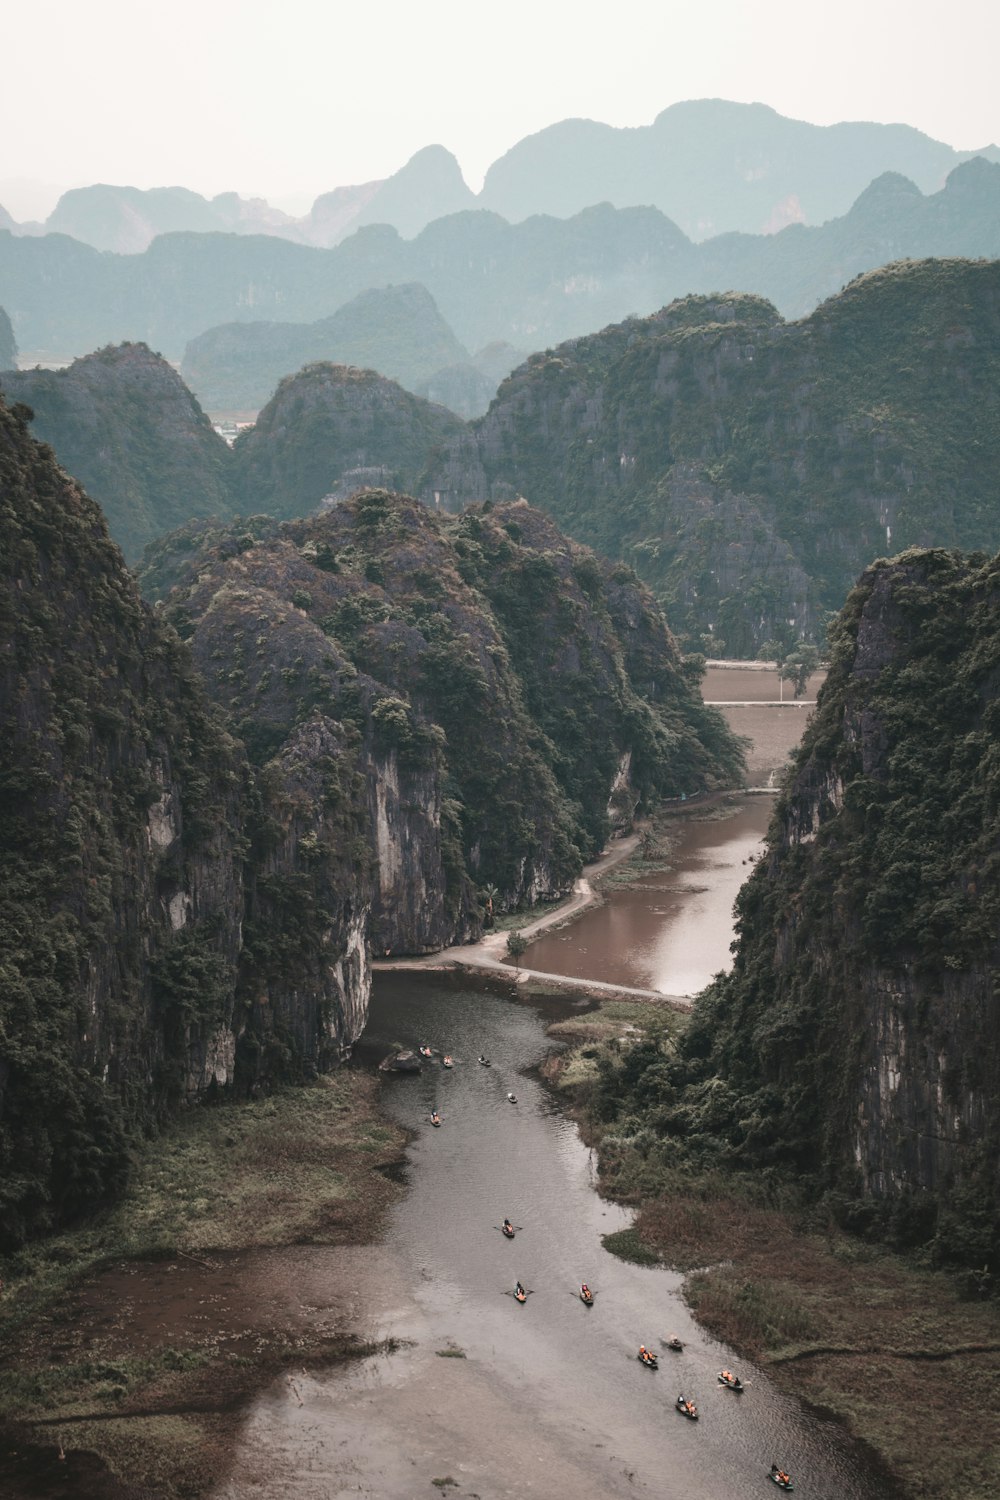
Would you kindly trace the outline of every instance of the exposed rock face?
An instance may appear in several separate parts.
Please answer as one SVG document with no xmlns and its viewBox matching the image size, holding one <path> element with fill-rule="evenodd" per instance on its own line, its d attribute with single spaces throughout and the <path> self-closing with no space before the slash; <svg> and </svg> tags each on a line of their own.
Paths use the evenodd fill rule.
<svg viewBox="0 0 1000 1500">
<path fill-rule="evenodd" d="M 243 1088 L 327 1065 L 355 1039 L 363 1025 L 369 985 L 366 933 L 374 886 L 366 858 L 367 806 L 354 784 L 353 756 L 341 729 L 314 714 L 300 723 L 255 782 L 242 750 L 210 708 L 185 646 L 143 604 L 96 506 L 28 434 L 21 411 L 0 405 L 0 1035 L 0 1245 L 8 1247 L 101 1201 L 126 1178 L 130 1135 L 212 1088 Z"/>
<path fill-rule="evenodd" d="M 867 571 L 835 627 L 833 665 L 774 819 L 768 850 L 739 898 L 739 943 L 734 971 L 707 997 L 691 1051 L 709 1054 L 701 1071 L 719 1071 L 727 1088 L 716 1093 L 716 1134 L 728 1139 L 746 1164 L 786 1160 L 843 1194 L 876 1204 L 902 1240 L 935 1234 L 938 1258 L 995 1267 L 1000 1227 L 1000 1056 L 996 980 L 1000 959 L 1000 887 L 996 881 L 1000 796 L 996 751 L 1000 687 L 997 666 L 1000 561 L 916 550 Z"/>
<path fill-rule="evenodd" d="M 230 516 L 234 509 L 230 491 L 232 455 L 173 368 L 142 344 L 127 344 L 93 353 L 58 371 L 36 369 L 4 374 L 0 383 L 9 401 L 21 400 L 34 410 L 34 435 L 51 445 L 61 465 L 80 480 L 105 513 L 111 534 L 131 561 L 137 558 L 148 541 L 196 516 Z"/>
<path fill-rule="evenodd" d="M 1000 453 L 1000 430 L 992 417 L 1000 371 L 1000 264 L 931 261 L 891 266 L 860 279 L 800 323 L 785 325 L 770 305 L 748 295 L 686 299 L 645 320 L 633 320 L 531 358 L 504 383 L 486 416 L 449 445 L 425 480 L 424 496 L 456 509 L 470 500 L 524 495 L 580 540 L 632 563 L 663 599 L 674 628 L 713 654 L 754 655 L 767 639 L 822 634 L 822 623 L 872 558 L 914 544 L 996 548 L 1000 543 L 1000 520 L 993 498 Z"/>
<path fill-rule="evenodd" d="M 281 518 L 307 515 L 326 497 L 343 498 L 362 486 L 414 489 L 434 448 L 461 430 L 463 424 L 456 416 L 417 397 L 372 371 L 319 362 L 282 381 L 252 429 L 240 435 L 234 448 L 236 496 L 243 513 L 259 511 Z"/>
<path fill-rule="evenodd" d="M 616 809 L 739 778 L 740 754 L 718 716 L 701 705 L 658 610 L 628 570 L 611 566 L 567 542 L 548 519 L 521 503 L 453 518 L 437 516 L 413 500 L 376 491 L 363 493 L 318 519 L 288 523 L 255 522 L 251 533 L 196 528 L 166 540 L 148 555 L 143 584 L 151 597 L 162 597 L 255 760 L 264 761 L 294 725 L 317 707 L 353 735 L 366 792 L 378 892 L 372 911 L 372 942 L 377 951 L 421 951 L 476 932 L 480 918 L 474 887 L 495 886 L 501 907 L 565 891 L 584 858 L 600 848 L 612 825 L 606 808 L 616 785 Z"/>
</svg>

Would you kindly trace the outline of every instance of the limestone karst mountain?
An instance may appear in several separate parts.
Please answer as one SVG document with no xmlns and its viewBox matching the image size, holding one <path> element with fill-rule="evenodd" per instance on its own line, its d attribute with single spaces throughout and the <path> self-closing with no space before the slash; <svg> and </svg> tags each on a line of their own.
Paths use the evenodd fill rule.
<svg viewBox="0 0 1000 1500">
<path fill-rule="evenodd" d="M 279 381 L 310 363 L 324 361 L 375 370 L 411 390 L 431 379 L 441 369 L 469 363 L 469 355 L 441 316 L 431 295 L 419 284 L 376 288 L 358 295 L 330 317 L 310 324 L 282 323 L 232 323 L 208 330 L 187 345 L 180 373 L 204 409 L 212 412 L 235 411 L 256 413 L 272 395 Z"/>
<path fill-rule="evenodd" d="M 416 282 L 426 287 L 460 344 L 473 351 L 500 339 L 522 349 L 540 349 L 690 294 L 735 290 L 768 297 L 786 317 L 801 317 L 859 273 L 899 258 L 1000 256 L 1000 165 L 977 158 L 955 168 L 941 189 L 925 197 L 892 176 L 865 189 L 849 212 L 820 226 L 792 225 L 778 234 L 726 234 L 696 244 L 656 208 L 595 205 L 568 219 L 537 216 L 515 225 L 480 208 L 435 220 L 411 241 L 386 225 L 366 225 L 329 250 L 258 235 L 172 233 L 158 237 L 141 255 L 105 255 L 62 235 L 23 239 L 0 231 L 0 304 L 9 308 L 20 349 L 67 359 L 110 342 L 141 340 L 178 361 L 188 340 L 219 324 L 268 320 L 307 323 L 331 316 L 353 297 L 370 288 Z"/>
<path fill-rule="evenodd" d="M 735 295 L 680 300 L 648 319 L 631 320 L 532 357 L 506 380 L 488 413 L 453 441 L 428 473 L 423 493 L 456 510 L 469 501 L 523 495 L 552 514 L 561 528 L 605 554 L 632 562 L 663 600 L 672 627 L 714 654 L 754 655 L 765 641 L 803 633 L 821 641 L 825 618 L 839 607 L 857 575 L 874 558 L 911 544 L 995 549 L 1000 543 L 995 477 L 1000 459 L 1000 263 L 950 260 L 903 263 L 862 276 L 806 319 L 789 324 L 763 299 Z"/>
<path fill-rule="evenodd" d="M 0 388 L 10 402 L 21 401 L 33 410 L 33 435 L 51 444 L 61 465 L 81 481 L 105 513 L 111 534 L 131 561 L 137 559 L 147 542 L 195 516 L 231 516 L 235 508 L 231 492 L 232 455 L 176 372 L 144 345 L 128 344 L 92 353 L 60 371 L 37 369 L 2 374 Z"/>
</svg>

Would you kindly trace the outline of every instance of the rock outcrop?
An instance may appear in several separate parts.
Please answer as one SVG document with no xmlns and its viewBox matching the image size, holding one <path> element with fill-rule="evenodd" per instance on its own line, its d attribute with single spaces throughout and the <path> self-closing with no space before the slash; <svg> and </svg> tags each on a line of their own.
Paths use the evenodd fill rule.
<svg viewBox="0 0 1000 1500">
<path fill-rule="evenodd" d="M 626 822 L 637 802 L 733 782 L 741 772 L 740 754 L 717 714 L 706 709 L 650 596 L 627 569 L 607 564 L 563 538 L 549 520 L 523 503 L 443 518 L 409 498 L 369 490 L 316 519 L 277 524 L 263 519 L 227 530 L 200 526 L 166 539 L 147 554 L 142 584 L 191 642 L 196 660 L 256 762 L 263 763 L 316 708 L 345 727 L 366 789 L 378 892 L 371 919 L 376 951 L 409 952 L 439 947 L 479 929 L 478 887 L 495 886 L 499 907 L 531 903 L 567 889 L 584 859 L 600 848 L 616 820 Z"/>
<path fill-rule="evenodd" d="M 13 370 L 17 368 L 17 345 L 8 313 L 0 306 L 0 371 Z"/>
<path fill-rule="evenodd" d="M 361 487 L 413 490 L 436 448 L 463 430 L 460 418 L 415 396 L 374 371 L 318 362 L 283 380 L 251 430 L 239 435 L 234 448 L 235 493 L 244 514 L 259 511 L 278 518 L 300 517 L 316 510 L 322 501 L 344 499 Z"/>
</svg>

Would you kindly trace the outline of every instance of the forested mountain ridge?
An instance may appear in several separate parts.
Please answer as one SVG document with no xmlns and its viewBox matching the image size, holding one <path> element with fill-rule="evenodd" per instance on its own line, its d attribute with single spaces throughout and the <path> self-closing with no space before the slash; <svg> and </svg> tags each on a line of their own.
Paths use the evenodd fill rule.
<svg viewBox="0 0 1000 1500">
<path fill-rule="evenodd" d="M 394 770 L 378 773 L 372 818 L 389 842 L 380 851 L 381 904 L 376 948 L 396 950 L 441 945 L 478 918 L 467 909 L 470 885 L 493 884 L 504 908 L 566 889 L 583 861 L 601 847 L 612 822 L 628 822 L 635 804 L 739 780 L 741 755 L 718 715 L 703 705 L 652 598 L 629 570 L 606 563 L 561 536 L 550 520 L 521 502 L 454 518 L 436 515 L 415 500 L 372 489 L 316 518 L 279 525 L 262 517 L 224 529 L 194 525 L 148 549 L 141 577 L 145 593 L 159 599 L 192 648 L 207 682 L 258 761 L 314 706 L 351 724 L 367 713 L 366 755 L 393 758 Z M 399 879 L 415 882 L 418 864 L 428 887 L 401 930 Z M 406 791 L 401 778 L 426 777 L 438 776 L 438 791 Z M 376 813 L 391 784 L 396 812 Z M 416 816 L 423 829 L 402 834 Z M 438 838 L 434 860 L 424 850 Z"/>
<path fill-rule="evenodd" d="M 375 370 L 411 390 L 443 369 L 470 361 L 468 351 L 460 344 L 440 314 L 432 297 L 421 285 L 409 285 L 370 290 L 360 294 L 328 318 L 312 323 L 231 323 L 207 330 L 187 345 L 180 373 L 205 410 L 259 410 L 273 393 L 279 381 L 308 364 L 324 361 Z"/>
<path fill-rule="evenodd" d="M 649 1054 L 633 1060 L 626 1113 L 639 1101 L 700 1162 L 743 1170 L 793 1172 L 852 1226 L 876 1228 L 901 1245 L 930 1242 L 936 1263 L 974 1268 L 981 1292 L 994 1286 L 1000 1267 L 1000 1035 L 998 1026 L 1000 786 L 996 748 L 1000 677 L 1000 559 L 916 548 L 868 569 L 832 629 L 831 669 L 771 822 L 766 850 L 738 898 L 735 967 L 701 996 L 675 1063 Z"/>
<path fill-rule="evenodd" d="M 489 412 L 452 443 L 427 476 L 422 493 L 456 509 L 469 501 L 523 494 L 572 535 L 605 554 L 632 562 L 662 600 L 673 628 L 713 653 L 753 656 L 764 642 L 791 632 L 821 638 L 825 617 L 838 608 L 858 574 L 873 558 L 909 544 L 996 548 L 1000 541 L 995 479 L 1000 452 L 1000 262 L 930 261 L 889 266 L 859 278 L 802 322 L 785 324 L 771 304 L 743 295 L 685 299 L 660 311 L 534 356 L 503 383 Z"/>
<path fill-rule="evenodd" d="M 58 371 L 38 369 L 6 372 L 0 376 L 0 388 L 10 402 L 20 401 L 33 409 L 33 435 L 53 446 L 60 464 L 80 481 L 105 512 L 111 532 L 131 562 L 137 560 L 147 542 L 197 515 L 233 515 L 232 455 L 174 369 L 143 345 L 126 345 L 97 351 Z"/>
<path fill-rule="evenodd" d="M 431 221 L 467 209 L 487 209 L 515 223 L 537 213 L 567 218 L 603 200 L 620 207 L 653 206 L 677 222 L 694 241 L 727 232 L 768 233 L 790 223 L 820 224 L 844 212 L 871 181 L 888 171 L 907 175 L 926 193 L 939 189 L 950 169 L 978 155 L 996 162 L 1000 157 L 996 144 L 961 152 L 911 127 L 858 121 L 821 126 L 785 117 L 764 104 L 702 99 L 674 103 L 647 126 L 617 128 L 591 119 L 562 119 L 520 140 L 490 166 L 478 196 L 467 187 L 455 156 L 441 145 L 424 146 L 386 180 L 337 187 L 318 196 L 309 214 L 297 218 L 260 200 L 223 192 L 210 199 L 180 187 L 146 189 L 98 184 L 66 191 L 44 224 L 16 225 L 0 208 L 0 225 L 21 233 L 65 233 L 99 249 L 130 253 L 143 250 L 157 234 L 174 231 L 261 233 L 328 247 L 364 224 L 387 224 L 410 239 Z"/>
<path fill-rule="evenodd" d="M 219 324 L 273 319 L 307 323 L 330 316 L 363 290 L 416 282 L 425 286 L 460 343 L 472 350 L 501 339 L 520 349 L 544 347 L 690 294 L 732 289 L 767 297 L 788 317 L 801 317 L 861 272 L 902 257 L 1000 256 L 1000 165 L 978 158 L 956 167 L 940 190 L 925 198 L 911 182 L 891 172 L 871 183 L 844 216 L 815 227 L 793 224 L 777 235 L 723 234 L 697 245 L 657 209 L 596 204 L 565 220 L 539 215 L 514 225 L 483 209 L 452 214 L 430 224 L 409 242 L 387 225 L 367 225 L 332 249 L 319 249 L 263 236 L 179 233 L 160 236 L 139 256 L 104 255 L 61 234 L 22 239 L 0 230 L 0 304 L 10 309 L 20 349 L 71 357 L 110 342 L 143 341 L 179 361 L 188 340 Z"/>
<path fill-rule="evenodd" d="M 362 1031 L 370 987 L 370 951 L 418 951 L 477 934 L 482 917 L 474 882 L 495 882 L 505 902 L 563 890 L 610 823 L 669 789 L 728 784 L 740 774 L 740 751 L 719 717 L 702 706 L 653 602 L 633 577 L 566 543 L 544 517 L 518 512 L 530 545 L 489 521 L 490 557 L 463 522 L 443 521 L 417 503 L 375 493 L 340 507 L 331 518 L 284 527 L 260 517 L 226 531 L 204 524 L 159 545 L 157 583 L 187 580 L 167 606 L 191 647 L 142 601 L 97 507 L 27 431 L 26 408 L 0 406 L 0 1222 L 0 1245 L 6 1250 L 113 1197 L 128 1175 L 131 1142 L 183 1104 L 220 1090 L 240 1092 L 330 1067 Z M 542 593 L 538 639 L 517 634 L 523 591 Z M 509 648 L 498 626 L 504 600 L 515 607 Z M 562 704 L 580 733 L 550 718 Z M 486 585 L 501 590 L 496 616 L 486 601 Z M 586 655 L 589 699 L 581 693 L 580 654 Z"/>
</svg>

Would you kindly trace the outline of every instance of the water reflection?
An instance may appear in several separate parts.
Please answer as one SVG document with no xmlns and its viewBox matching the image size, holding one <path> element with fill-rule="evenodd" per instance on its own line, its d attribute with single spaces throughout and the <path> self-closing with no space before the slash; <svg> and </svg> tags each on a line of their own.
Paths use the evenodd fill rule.
<svg viewBox="0 0 1000 1500">
<path fill-rule="evenodd" d="M 704 988 L 716 973 L 731 968 L 732 911 L 738 890 L 751 871 L 750 861 L 760 852 L 774 803 L 769 796 L 755 796 L 733 804 L 731 816 L 679 820 L 680 838 L 668 871 L 641 877 L 634 887 L 609 891 L 604 904 L 589 910 L 561 930 L 548 932 L 530 945 L 520 962 L 535 970 L 658 990 L 669 995 L 692 995 Z"/>
</svg>

